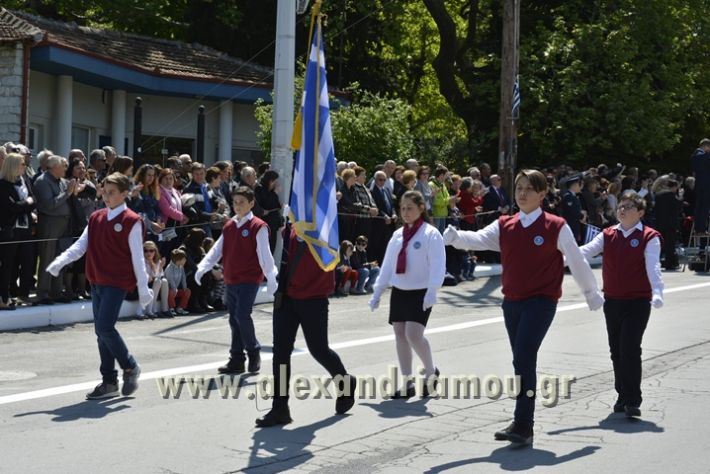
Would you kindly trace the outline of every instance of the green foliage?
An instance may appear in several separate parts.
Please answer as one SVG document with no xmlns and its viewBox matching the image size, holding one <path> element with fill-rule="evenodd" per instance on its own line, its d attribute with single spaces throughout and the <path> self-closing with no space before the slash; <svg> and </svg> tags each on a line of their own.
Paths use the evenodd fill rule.
<svg viewBox="0 0 710 474">
<path fill-rule="evenodd" d="M 348 107 L 333 107 L 334 100 L 331 96 L 331 107 L 330 114 L 336 159 L 340 161 L 354 161 L 361 165 L 370 169 L 375 165 L 390 159 L 402 162 L 414 156 L 414 143 L 407 118 L 411 109 L 403 100 L 386 98 L 368 92 L 356 93 L 356 100 Z M 272 105 L 259 102 L 256 108 L 255 116 L 259 124 L 258 138 L 260 147 L 267 157 L 270 153 L 271 141 Z"/>
</svg>

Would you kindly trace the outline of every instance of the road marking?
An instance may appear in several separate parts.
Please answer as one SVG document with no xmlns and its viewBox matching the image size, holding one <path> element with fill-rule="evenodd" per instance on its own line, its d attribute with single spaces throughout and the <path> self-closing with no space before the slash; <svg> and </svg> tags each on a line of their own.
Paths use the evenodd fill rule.
<svg viewBox="0 0 710 474">
<path fill-rule="evenodd" d="M 102 381 L 97 380 L 92 381 L 14 394 L 0 397 L 0 405 L 43 398 L 91 389 Z M 192 374 L 207 371 L 212 371 L 222 365 L 223 361 L 166 369 L 143 373 L 140 378 L 143 382 L 162 377 L 168 377 L 176 375 Z M 455 331 L 459 331 L 476 327 L 504 322 L 503 316 L 426 329 L 426 334 L 436 334 Z M 342 349 L 363 346 L 385 342 L 394 341 L 394 334 L 387 335 L 330 344 L 331 349 Z M 678 287 L 665 290 L 664 294 L 693 290 L 710 286 L 710 282 Z M 557 313 L 587 308 L 586 303 L 576 303 L 557 308 Z M 296 357 L 309 353 L 304 348 L 295 348 L 292 356 Z M 270 352 L 262 355 L 262 361 L 272 360 L 273 356 Z"/>
</svg>

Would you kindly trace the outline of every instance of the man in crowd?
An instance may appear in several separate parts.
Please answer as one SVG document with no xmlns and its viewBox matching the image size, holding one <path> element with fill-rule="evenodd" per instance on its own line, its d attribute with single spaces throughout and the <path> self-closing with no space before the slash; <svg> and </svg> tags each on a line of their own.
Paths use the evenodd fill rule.
<svg viewBox="0 0 710 474">
<path fill-rule="evenodd" d="M 694 220 L 696 233 L 708 235 L 708 215 L 710 211 L 710 139 L 704 138 L 701 142 L 691 157 L 691 163 L 695 179 L 695 190 L 696 198 L 695 215 Z"/>
</svg>

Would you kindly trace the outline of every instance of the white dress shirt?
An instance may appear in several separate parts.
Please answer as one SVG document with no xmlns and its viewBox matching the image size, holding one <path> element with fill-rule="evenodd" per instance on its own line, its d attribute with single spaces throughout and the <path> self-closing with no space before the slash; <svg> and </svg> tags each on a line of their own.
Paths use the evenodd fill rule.
<svg viewBox="0 0 710 474">
<path fill-rule="evenodd" d="M 560 230 L 557 241 L 557 248 L 563 255 L 575 281 L 582 291 L 588 302 L 599 293 L 597 282 L 588 263 L 585 259 L 576 242 L 569 226 L 565 223 Z M 500 251 L 500 231 L 498 219 L 481 230 L 475 232 L 471 231 L 458 231 L 458 238 L 451 244 L 456 248 L 467 250 L 492 251 Z M 543 215 L 543 210 L 539 207 L 528 214 L 521 211 L 518 213 L 520 222 L 523 227 L 527 228 Z"/>
<path fill-rule="evenodd" d="M 653 237 L 646 245 L 644 252 L 644 256 L 646 272 L 651 286 L 653 295 L 662 297 L 664 286 L 662 279 L 660 263 L 661 244 L 659 237 Z M 604 251 L 604 233 L 599 233 L 593 240 L 579 249 L 587 259 L 597 256 Z M 616 231 L 620 231 L 626 240 L 636 230 L 643 231 L 644 225 L 639 221 L 632 229 L 624 230 L 620 223 L 613 227 Z"/>
<path fill-rule="evenodd" d="M 141 221 L 135 223 L 129 234 L 128 242 L 130 250 L 133 269 L 138 288 L 139 298 L 144 302 L 150 293 L 143 251 L 143 226 Z M 89 226 L 87 225 L 79 238 L 75 243 L 59 256 L 48 266 L 47 271 L 51 273 L 50 269 L 58 271 L 68 264 L 81 258 L 86 252 L 88 248 L 89 230 Z M 125 203 L 107 211 L 107 221 L 109 222 L 115 218 L 128 208 Z"/>
<path fill-rule="evenodd" d="M 396 273 L 397 259 L 403 243 L 403 228 L 396 230 L 389 241 L 381 267 L 381 271 L 374 286 L 374 294 L 380 295 L 389 285 L 404 290 L 427 289 L 438 289 L 443 285 L 446 259 L 442 236 L 436 228 L 424 222 L 409 241 L 406 251 L 406 272 L 401 274 Z"/>
<path fill-rule="evenodd" d="M 256 251 L 259 264 L 268 282 L 275 282 L 277 271 L 269 244 L 268 227 L 263 227 L 256 233 Z M 222 257 L 224 233 L 222 233 L 205 257 L 201 260 L 197 267 L 196 275 L 200 276 L 211 270 Z M 236 216 L 230 218 L 235 221 L 238 229 L 251 220 L 255 216 L 250 212 L 240 219 Z"/>
</svg>

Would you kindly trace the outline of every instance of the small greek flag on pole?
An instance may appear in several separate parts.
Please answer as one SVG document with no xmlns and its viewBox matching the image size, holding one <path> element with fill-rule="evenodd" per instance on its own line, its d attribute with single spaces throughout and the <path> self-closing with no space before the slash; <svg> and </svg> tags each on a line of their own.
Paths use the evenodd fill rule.
<svg viewBox="0 0 710 474">
<path fill-rule="evenodd" d="M 515 117 L 518 115 L 521 102 L 521 98 L 519 82 L 519 76 L 516 76 L 513 86 L 512 105 L 512 116 Z"/>
<path fill-rule="evenodd" d="M 588 224 L 586 224 L 586 228 L 584 242 L 585 245 L 592 241 L 601 231 L 601 229 L 595 226 Z"/>
<path fill-rule="evenodd" d="M 290 217 L 299 238 L 306 242 L 311 253 L 318 265 L 326 272 L 334 269 L 339 260 L 339 233 L 337 215 L 336 188 L 336 166 L 329 114 L 329 102 L 322 37 L 321 20 L 318 16 L 313 35 L 305 79 L 301 110 L 294 126 L 294 148 L 297 149 L 292 189 L 290 199 Z"/>
</svg>

